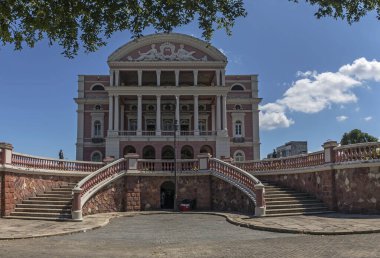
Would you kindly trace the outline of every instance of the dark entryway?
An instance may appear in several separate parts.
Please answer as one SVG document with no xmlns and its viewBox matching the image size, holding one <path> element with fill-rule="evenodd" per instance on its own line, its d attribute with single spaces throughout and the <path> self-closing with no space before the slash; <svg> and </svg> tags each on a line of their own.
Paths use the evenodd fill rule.
<svg viewBox="0 0 380 258">
<path fill-rule="evenodd" d="M 173 209 L 174 207 L 174 201 L 175 189 L 175 185 L 173 182 L 167 181 L 161 185 L 160 196 L 160 205 L 161 209 Z"/>
</svg>

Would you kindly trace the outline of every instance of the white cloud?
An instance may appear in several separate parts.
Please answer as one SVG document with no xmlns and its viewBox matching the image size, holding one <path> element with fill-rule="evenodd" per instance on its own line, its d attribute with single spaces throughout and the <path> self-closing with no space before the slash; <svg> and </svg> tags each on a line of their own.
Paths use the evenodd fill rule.
<svg viewBox="0 0 380 258">
<path fill-rule="evenodd" d="M 263 112 L 259 117 L 265 121 L 261 121 L 261 128 L 270 130 L 280 127 L 288 127 L 294 123 L 294 120 L 288 118 L 285 112 L 292 111 L 306 113 L 310 114 L 319 112 L 327 108 L 330 108 L 335 105 L 343 106 L 343 105 L 357 102 L 358 99 L 353 90 L 363 86 L 363 82 L 367 80 L 372 80 L 380 82 L 380 62 L 375 60 L 369 61 L 364 58 L 359 58 L 352 63 L 340 67 L 337 72 L 327 72 L 319 73 L 315 71 L 308 71 L 304 72 L 298 71 L 296 75 L 299 79 L 291 84 L 290 88 L 284 93 L 282 98 L 277 100 L 273 103 L 269 103 L 261 107 Z M 339 122 L 348 119 L 344 115 L 336 118 Z M 355 110 L 360 111 L 357 107 Z"/>
<path fill-rule="evenodd" d="M 367 122 L 372 120 L 374 118 L 371 116 L 367 116 L 369 117 L 365 117 L 364 120 L 367 121 Z"/>
<path fill-rule="evenodd" d="M 348 117 L 343 115 L 341 116 L 337 116 L 336 119 L 338 122 L 342 122 L 348 119 Z"/>
<path fill-rule="evenodd" d="M 356 59 L 352 64 L 348 64 L 343 66 L 339 69 L 339 73 L 344 74 L 348 76 L 351 76 L 359 80 L 373 80 L 379 82 L 380 80 L 380 63 L 376 60 L 368 61 L 366 58 L 362 57 L 363 58 Z"/>
<path fill-rule="evenodd" d="M 278 128 L 285 128 L 290 127 L 293 123 L 294 125 L 294 120 L 288 118 L 285 113 L 285 108 L 282 106 L 278 104 L 274 103 L 269 103 L 261 107 L 260 105 L 260 109 L 261 111 L 259 114 L 260 128 L 264 130 L 272 130 Z"/>
</svg>

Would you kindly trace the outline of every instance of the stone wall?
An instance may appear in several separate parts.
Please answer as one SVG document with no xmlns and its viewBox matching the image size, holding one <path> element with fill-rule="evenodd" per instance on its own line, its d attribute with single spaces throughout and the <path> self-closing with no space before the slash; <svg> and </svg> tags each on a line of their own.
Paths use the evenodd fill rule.
<svg viewBox="0 0 380 258">
<path fill-rule="evenodd" d="M 325 203 L 331 210 L 335 210 L 340 212 L 353 213 L 380 214 L 380 167 L 364 167 L 362 168 L 352 168 L 314 172 L 300 173 L 296 174 L 278 175 L 259 176 L 259 180 L 265 180 L 276 183 L 276 184 L 294 189 L 298 191 L 309 193 Z"/>
<path fill-rule="evenodd" d="M 6 216 L 10 214 L 15 208 L 16 204 L 20 203 L 24 200 L 42 193 L 49 190 L 54 187 L 58 187 L 66 184 L 70 182 L 78 182 L 81 178 L 79 177 L 43 175 L 36 175 L 4 172 L 1 181 L 1 206 L 1 216 Z"/>
<path fill-rule="evenodd" d="M 253 202 L 242 192 L 234 186 L 222 180 L 212 176 L 211 181 L 211 199 L 212 197 L 211 209 L 217 211 L 240 212 L 250 214 L 254 214 L 254 210 L 255 208 Z"/>
<path fill-rule="evenodd" d="M 101 190 L 92 197 L 83 207 L 83 215 L 86 215 L 105 212 L 122 211 L 130 211 L 157 210 L 161 209 L 160 197 L 161 185 L 168 181 L 174 182 L 173 176 L 135 176 L 129 175 L 122 178 Z M 183 176 L 178 178 L 178 202 L 184 199 L 196 199 L 196 210 L 236 211 L 254 214 L 254 206 L 247 196 L 235 187 L 221 180 L 211 176 Z"/>
<path fill-rule="evenodd" d="M 92 214 L 108 212 L 125 211 L 124 202 L 123 203 L 125 183 L 125 178 L 121 178 L 106 186 L 98 192 L 84 204 L 82 211 L 84 215 L 88 215 Z"/>
</svg>

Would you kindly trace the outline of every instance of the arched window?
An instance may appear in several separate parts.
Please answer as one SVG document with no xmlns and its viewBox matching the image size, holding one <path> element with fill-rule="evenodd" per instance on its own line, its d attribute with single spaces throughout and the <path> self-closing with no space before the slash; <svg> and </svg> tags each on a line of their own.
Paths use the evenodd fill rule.
<svg viewBox="0 0 380 258">
<path fill-rule="evenodd" d="M 94 152 L 93 152 L 91 156 L 91 161 L 96 162 L 101 162 L 102 160 L 102 154 L 98 151 Z"/>
<path fill-rule="evenodd" d="M 174 148 L 171 146 L 167 145 L 163 147 L 161 151 L 161 159 L 174 159 L 175 157 L 174 158 L 175 153 L 174 152 Z"/>
<path fill-rule="evenodd" d="M 101 105 L 96 105 L 94 109 L 97 110 L 101 110 L 102 109 Z"/>
<path fill-rule="evenodd" d="M 242 122 L 239 120 L 238 119 L 235 123 L 235 136 L 242 136 Z"/>
<path fill-rule="evenodd" d="M 236 105 L 235 106 L 235 110 L 241 110 L 242 108 L 242 106 L 238 104 Z"/>
<path fill-rule="evenodd" d="M 101 132 L 101 122 L 97 120 L 97 121 L 94 122 L 94 136 L 97 137 L 101 136 L 102 135 Z"/>
<path fill-rule="evenodd" d="M 181 159 L 192 159 L 194 158 L 193 149 L 191 146 L 187 145 L 185 146 L 183 146 L 181 150 Z"/>
<path fill-rule="evenodd" d="M 241 85 L 237 84 L 237 85 L 232 86 L 231 90 L 234 91 L 244 91 L 244 87 Z"/>
<path fill-rule="evenodd" d="M 212 155 L 213 155 L 213 149 L 208 145 L 203 145 L 200 149 L 200 153 L 208 153 Z"/>
<path fill-rule="evenodd" d="M 132 145 L 127 145 L 124 149 L 123 154 L 126 155 L 130 153 L 136 153 L 136 151 L 135 147 L 131 146 Z"/>
<path fill-rule="evenodd" d="M 155 159 L 155 150 L 153 146 L 145 146 L 143 149 L 143 159 Z"/>
<path fill-rule="evenodd" d="M 91 90 L 94 91 L 104 91 L 105 90 L 103 86 L 99 84 L 97 84 L 93 86 Z"/>
<path fill-rule="evenodd" d="M 234 161 L 239 162 L 244 161 L 245 159 L 245 157 L 244 152 L 239 150 L 240 151 L 236 151 L 234 155 Z"/>
</svg>

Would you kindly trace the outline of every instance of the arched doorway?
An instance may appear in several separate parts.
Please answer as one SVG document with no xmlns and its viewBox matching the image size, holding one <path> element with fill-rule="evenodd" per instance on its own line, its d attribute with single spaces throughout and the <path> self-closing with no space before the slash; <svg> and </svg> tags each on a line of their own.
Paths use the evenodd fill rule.
<svg viewBox="0 0 380 258">
<path fill-rule="evenodd" d="M 161 209 L 173 209 L 174 207 L 175 186 L 175 184 L 174 183 L 170 181 L 166 181 L 161 185 L 160 192 L 160 205 Z"/>
<path fill-rule="evenodd" d="M 131 146 L 132 145 L 128 145 L 124 148 L 123 153 L 125 155 L 126 155 L 130 153 L 136 153 L 136 151 L 135 147 Z"/>
<path fill-rule="evenodd" d="M 155 150 L 153 146 L 145 146 L 143 149 L 143 159 L 155 159 Z"/>
<path fill-rule="evenodd" d="M 167 145 L 163 147 L 161 153 L 161 159 L 167 159 L 174 160 L 174 148 L 171 146 Z"/>
<path fill-rule="evenodd" d="M 191 146 L 187 145 L 186 145 L 182 147 L 181 152 L 181 159 L 192 159 L 194 158 L 194 154 L 193 149 Z"/>
<path fill-rule="evenodd" d="M 203 145 L 200 149 L 200 153 L 208 153 L 212 155 L 213 155 L 213 149 L 208 145 Z"/>
</svg>

